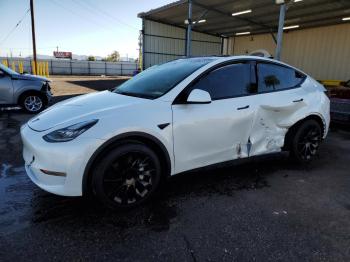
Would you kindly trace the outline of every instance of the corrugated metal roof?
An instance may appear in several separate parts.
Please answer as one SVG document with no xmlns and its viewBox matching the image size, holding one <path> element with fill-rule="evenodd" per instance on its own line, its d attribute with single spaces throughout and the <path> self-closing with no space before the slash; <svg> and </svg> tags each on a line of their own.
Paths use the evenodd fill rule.
<svg viewBox="0 0 350 262">
<path fill-rule="evenodd" d="M 193 29 L 197 31 L 216 35 L 231 36 L 236 33 L 248 31 L 252 34 L 257 34 L 271 32 L 276 32 L 278 27 L 279 6 L 275 4 L 275 0 L 193 0 L 193 21 L 205 19 L 206 22 L 194 25 Z M 293 1 L 288 2 L 288 9 L 286 15 L 285 26 L 294 25 L 300 25 L 299 29 L 343 23 L 342 18 L 350 16 L 350 0 L 306 0 L 295 2 Z M 183 27 L 187 27 L 183 22 L 187 19 L 188 7 L 188 0 L 181 0 L 153 10 L 144 13 L 140 13 L 139 17 L 168 24 Z M 243 11 L 251 9 L 253 12 L 237 16 L 232 16 L 232 13 Z"/>
</svg>

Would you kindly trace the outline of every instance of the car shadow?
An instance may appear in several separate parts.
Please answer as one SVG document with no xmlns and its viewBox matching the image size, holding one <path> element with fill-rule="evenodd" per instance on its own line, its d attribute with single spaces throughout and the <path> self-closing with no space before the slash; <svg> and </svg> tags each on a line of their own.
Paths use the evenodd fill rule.
<svg viewBox="0 0 350 262">
<path fill-rule="evenodd" d="M 36 188 L 32 201 L 33 205 L 31 210 L 30 219 L 33 224 L 45 223 L 50 221 L 50 224 L 57 223 L 61 224 L 64 220 L 74 224 L 75 221 L 80 224 L 84 220 L 84 227 L 93 227 L 97 224 L 111 225 L 124 229 L 132 227 L 146 227 L 153 231 L 163 231 L 168 230 L 173 220 L 178 214 L 178 206 L 187 199 L 197 197 L 205 197 L 207 198 L 219 196 L 235 197 L 235 192 L 243 190 L 260 190 L 270 187 L 268 180 L 268 176 L 279 169 L 299 169 L 294 164 L 289 161 L 285 154 L 275 154 L 240 163 L 217 168 L 211 168 L 189 172 L 172 177 L 167 180 L 162 188 L 152 201 L 133 209 L 125 211 L 116 211 L 105 208 L 95 199 L 90 197 L 62 197 L 47 193 L 41 190 Z"/>
</svg>

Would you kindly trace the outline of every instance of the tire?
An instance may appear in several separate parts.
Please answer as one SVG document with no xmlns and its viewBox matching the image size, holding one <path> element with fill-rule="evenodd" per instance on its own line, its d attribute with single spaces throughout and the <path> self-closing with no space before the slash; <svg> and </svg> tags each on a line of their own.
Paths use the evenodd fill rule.
<svg viewBox="0 0 350 262">
<path fill-rule="evenodd" d="M 293 137 L 291 143 L 290 148 L 291 157 L 300 163 L 308 163 L 314 158 L 317 153 L 317 151 L 322 140 L 322 132 L 320 124 L 316 121 L 311 119 L 302 123 L 296 130 Z"/>
<path fill-rule="evenodd" d="M 160 184 L 161 176 L 161 165 L 158 157 L 153 150 L 141 143 L 135 142 L 131 142 L 121 145 L 108 152 L 99 162 L 93 172 L 92 176 L 92 188 L 94 193 L 98 200 L 108 207 L 114 209 L 127 209 L 135 207 L 142 204 L 152 198 L 157 191 Z"/>
<path fill-rule="evenodd" d="M 19 103 L 25 112 L 32 114 L 36 114 L 44 110 L 47 104 L 47 101 L 43 95 L 35 92 L 31 92 L 23 95 L 22 96 Z"/>
</svg>

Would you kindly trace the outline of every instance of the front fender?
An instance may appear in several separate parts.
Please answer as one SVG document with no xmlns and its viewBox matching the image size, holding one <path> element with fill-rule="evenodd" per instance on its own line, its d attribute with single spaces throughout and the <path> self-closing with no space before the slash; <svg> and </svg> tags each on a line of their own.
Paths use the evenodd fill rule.
<svg viewBox="0 0 350 262">
<path fill-rule="evenodd" d="M 41 81 L 32 81 L 15 79 L 13 80 L 14 94 L 14 101 L 18 101 L 19 98 L 24 92 L 29 91 L 36 91 L 41 92 L 41 91 L 43 87 L 43 82 Z"/>
</svg>

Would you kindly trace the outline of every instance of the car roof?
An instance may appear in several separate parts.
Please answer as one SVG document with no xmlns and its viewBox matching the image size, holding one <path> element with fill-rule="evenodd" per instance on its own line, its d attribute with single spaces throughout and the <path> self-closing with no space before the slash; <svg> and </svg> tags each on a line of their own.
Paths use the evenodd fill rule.
<svg viewBox="0 0 350 262">
<path fill-rule="evenodd" d="M 209 64 L 214 65 L 223 62 L 229 61 L 250 60 L 260 61 L 272 63 L 277 64 L 291 68 L 306 75 L 308 75 L 306 73 L 299 69 L 295 67 L 281 61 L 270 58 L 256 56 L 248 55 L 240 55 L 236 56 L 214 56 L 215 60 L 211 63 Z M 211 56 L 207 57 L 210 58 L 210 57 Z M 215 61 L 216 63 L 213 62 Z"/>
</svg>

